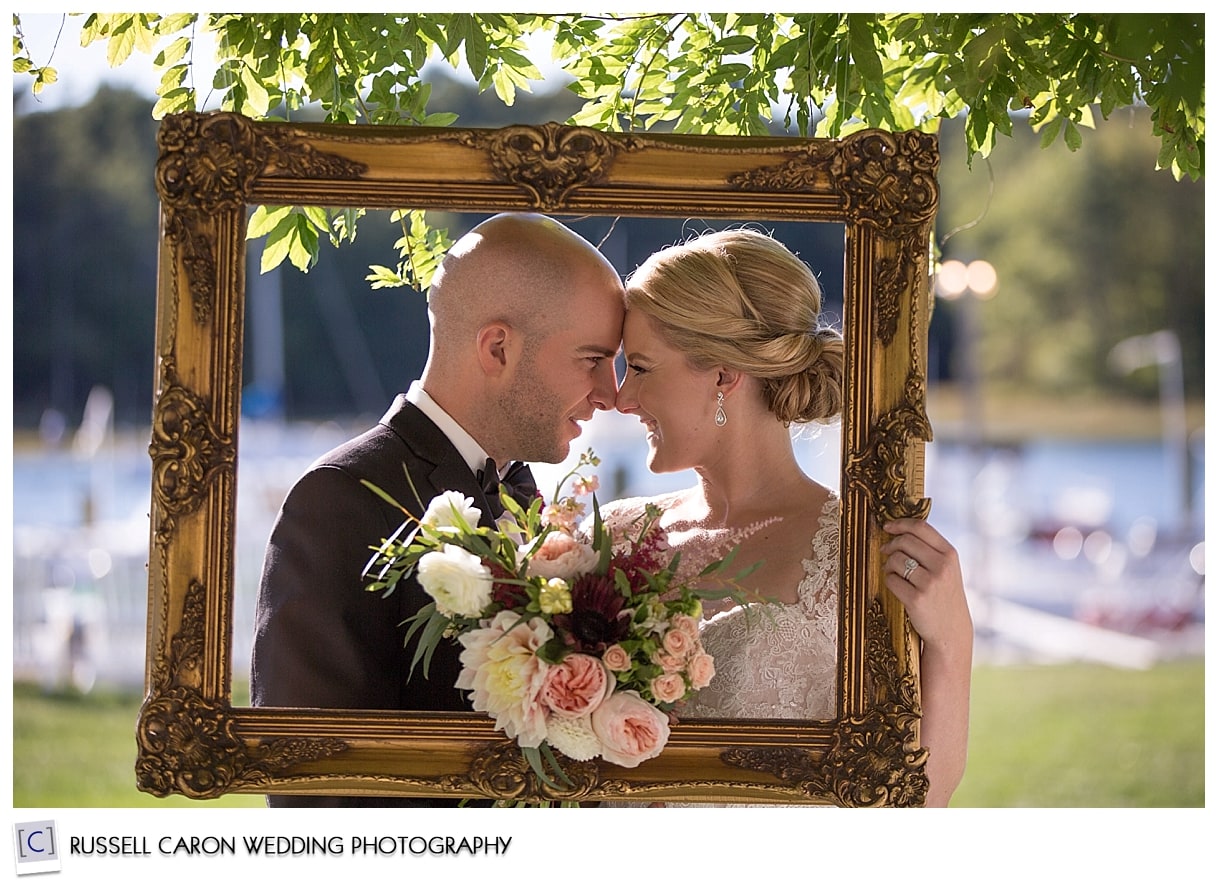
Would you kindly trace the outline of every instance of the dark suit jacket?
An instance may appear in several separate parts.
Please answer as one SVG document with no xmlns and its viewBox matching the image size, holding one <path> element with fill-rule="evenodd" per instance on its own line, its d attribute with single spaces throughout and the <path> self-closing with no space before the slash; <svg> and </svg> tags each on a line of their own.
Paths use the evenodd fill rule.
<svg viewBox="0 0 1218 882">
<path fill-rule="evenodd" d="M 251 696 L 254 706 L 454 711 L 469 711 L 467 699 L 453 685 L 459 670 L 458 647 L 446 639 L 436 650 L 426 679 L 420 666 L 411 678 L 408 673 L 415 646 L 404 647 L 404 622 L 429 600 L 413 579 L 402 582 L 390 596 L 366 591 L 363 571 L 377 545 L 401 526 L 404 516 L 359 482 L 366 478 L 419 517 L 432 497 L 447 489 L 469 495 L 483 511 L 483 523 L 492 524 L 486 499 L 472 471 L 438 427 L 401 395 L 375 427 L 319 458 L 289 492 L 276 521 L 266 551 L 258 600 L 251 672 Z M 452 805 L 452 800 L 425 800 L 271 796 L 267 802 L 272 805 Z M 421 499 L 416 499 L 402 469 L 406 468 Z"/>
</svg>

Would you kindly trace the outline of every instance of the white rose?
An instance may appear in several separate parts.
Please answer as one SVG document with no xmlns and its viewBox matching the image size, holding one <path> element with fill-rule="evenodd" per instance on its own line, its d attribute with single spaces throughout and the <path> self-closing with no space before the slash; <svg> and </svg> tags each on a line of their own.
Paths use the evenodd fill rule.
<svg viewBox="0 0 1218 882">
<path fill-rule="evenodd" d="M 483 565 L 479 557 L 455 545 L 445 545 L 442 551 L 433 551 L 421 556 L 417 566 L 417 578 L 424 591 L 436 601 L 437 609 L 444 615 L 473 617 L 479 615 L 491 600 L 493 580 L 490 570 Z"/>
<path fill-rule="evenodd" d="M 474 506 L 472 499 L 458 492 L 449 490 L 442 493 L 432 499 L 420 522 L 423 527 L 434 533 L 453 533 L 459 531 L 461 520 L 472 527 L 476 527 L 481 517 L 481 510 Z"/>
</svg>

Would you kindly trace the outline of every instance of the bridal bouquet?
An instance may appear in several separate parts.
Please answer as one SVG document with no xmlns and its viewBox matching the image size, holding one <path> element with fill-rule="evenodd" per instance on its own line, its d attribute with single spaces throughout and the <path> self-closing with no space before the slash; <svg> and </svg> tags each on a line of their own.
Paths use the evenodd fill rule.
<svg viewBox="0 0 1218 882">
<path fill-rule="evenodd" d="M 635 523 L 612 530 L 602 520 L 596 498 L 597 478 L 583 476 L 582 469 L 600 464 L 590 450 L 559 483 L 551 505 L 537 499 L 526 510 L 503 492 L 505 514 L 494 529 L 477 526 L 481 514 L 470 499 L 452 490 L 434 498 L 421 519 L 409 521 L 403 537 L 384 541 L 368 565 L 369 589 L 389 592 L 411 573 L 432 600 L 408 621 L 407 643 L 418 637 L 411 670 L 421 663 L 425 676 L 430 656 L 441 639 L 456 639 L 462 647 L 457 688 L 470 691 L 474 709 L 491 715 L 497 728 L 518 743 L 535 772 L 548 782 L 542 760 L 562 778 L 553 749 L 578 762 L 598 758 L 630 769 L 660 753 L 670 736 L 668 711 L 714 677 L 714 661 L 703 649 L 698 633 L 703 601 L 737 595 L 735 579 L 723 576 L 732 554 L 708 564 L 693 580 L 678 578 L 679 555 L 670 555 L 658 508 L 650 507 Z M 587 526 L 586 505 L 577 498 L 591 496 L 592 522 Z M 570 480 L 571 496 L 559 495 Z M 694 583 L 722 586 L 697 590 Z"/>
</svg>

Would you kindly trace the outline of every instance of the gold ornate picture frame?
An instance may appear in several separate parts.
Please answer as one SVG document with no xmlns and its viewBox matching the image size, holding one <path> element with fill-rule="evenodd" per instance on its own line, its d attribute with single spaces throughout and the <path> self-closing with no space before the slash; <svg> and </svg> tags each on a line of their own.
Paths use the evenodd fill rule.
<svg viewBox="0 0 1218 882">
<path fill-rule="evenodd" d="M 902 608 L 882 585 L 881 523 L 897 517 L 926 517 L 921 458 L 931 433 L 925 409 L 930 237 L 938 200 L 938 149 L 932 134 L 864 131 L 836 140 L 609 133 L 554 124 L 487 129 L 436 129 L 256 122 L 232 113 L 169 115 L 161 126 L 156 181 L 162 204 L 156 342 L 146 694 L 138 719 L 137 786 L 148 793 L 209 799 L 234 792 L 566 799 L 829 803 L 850 806 L 922 804 L 926 794 L 925 751 L 919 744 L 920 701 L 916 642 Z M 544 793 L 515 746 L 483 715 L 235 707 L 231 704 L 236 493 L 246 271 L 246 224 L 250 207 L 260 204 L 471 211 L 529 210 L 562 215 L 662 216 L 835 222 L 845 228 L 843 311 L 847 372 L 841 458 L 841 604 L 838 714 L 831 721 L 681 721 L 662 755 L 631 770 L 595 761 L 565 764 L 575 789 Z"/>
</svg>

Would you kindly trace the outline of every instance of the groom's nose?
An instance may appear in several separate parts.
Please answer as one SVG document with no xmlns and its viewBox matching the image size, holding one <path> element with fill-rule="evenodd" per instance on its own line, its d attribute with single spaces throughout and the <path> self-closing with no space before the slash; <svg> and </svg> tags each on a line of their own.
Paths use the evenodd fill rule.
<svg viewBox="0 0 1218 882">
<path fill-rule="evenodd" d="M 613 410 L 616 404 L 617 392 L 616 376 L 613 359 L 605 358 L 594 371 L 593 380 L 593 390 L 589 397 L 596 408 L 603 410 Z"/>
</svg>

